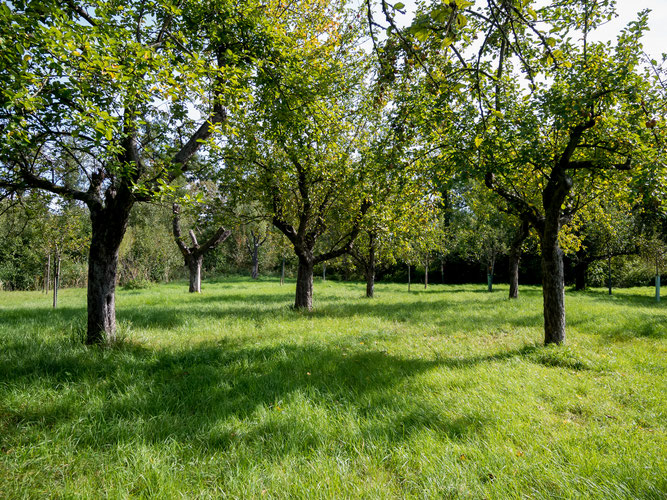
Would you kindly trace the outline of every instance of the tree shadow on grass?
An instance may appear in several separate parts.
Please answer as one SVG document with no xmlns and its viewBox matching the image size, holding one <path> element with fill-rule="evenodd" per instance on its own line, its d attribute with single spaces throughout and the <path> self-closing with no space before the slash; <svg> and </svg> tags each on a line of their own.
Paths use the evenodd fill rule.
<svg viewBox="0 0 667 500">
<path fill-rule="evenodd" d="M 422 393 L 410 389 L 411 379 L 430 370 L 446 367 L 462 369 L 481 363 L 502 362 L 512 357 L 528 355 L 534 347 L 462 359 L 443 358 L 432 360 L 394 356 L 371 350 L 351 352 L 320 344 L 311 345 L 245 346 L 239 342 L 221 341 L 177 351 L 155 350 L 132 344 L 109 350 L 90 348 L 55 342 L 49 346 L 23 345 L 4 350 L 0 355 L 0 395 L 24 393 L 30 403 L 19 408 L 0 405 L 0 445 L 7 440 L 21 440 L 28 445 L 32 434 L 22 435 L 26 428 L 35 430 L 34 440 L 53 430 L 84 447 L 103 448 L 125 442 L 159 443 L 172 440 L 210 450 L 225 449 L 239 443 L 268 454 L 302 453 L 321 445 L 330 437 L 333 441 L 347 434 L 346 419 L 356 423 L 356 437 L 350 438 L 350 446 L 357 446 L 353 441 L 370 438 L 390 444 L 399 442 L 424 429 L 431 429 L 452 439 L 459 439 L 478 432 L 495 417 L 490 414 L 465 414 L 449 418 Z M 44 389 L 50 394 L 47 400 L 31 399 L 31 394 L 43 395 Z M 452 395 L 451 405 L 456 406 L 456 396 Z"/>
</svg>

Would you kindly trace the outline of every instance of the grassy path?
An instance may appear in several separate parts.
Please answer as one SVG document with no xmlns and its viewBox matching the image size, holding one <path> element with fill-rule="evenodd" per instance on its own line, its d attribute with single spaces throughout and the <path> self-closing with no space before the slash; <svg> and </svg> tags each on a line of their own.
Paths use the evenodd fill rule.
<svg viewBox="0 0 667 500">
<path fill-rule="evenodd" d="M 85 291 L 62 290 L 59 310 L 51 310 L 47 297 L 37 292 L 0 292 L 0 498 L 44 497 L 257 498 L 664 498 L 667 494 L 667 303 L 653 303 L 651 288 L 620 290 L 610 298 L 601 291 L 567 294 L 568 345 L 560 348 L 542 348 L 541 291 L 524 287 L 518 301 L 507 301 L 505 288 L 488 295 L 481 286 L 435 286 L 408 294 L 404 286 L 377 284 L 377 299 L 363 299 L 363 284 L 315 283 L 315 311 L 309 314 L 290 311 L 294 284 L 230 280 L 204 284 L 201 296 L 189 295 L 183 282 L 137 291 L 119 291 L 117 302 L 122 344 L 112 349 L 87 348 L 78 343 L 84 323 Z"/>
</svg>

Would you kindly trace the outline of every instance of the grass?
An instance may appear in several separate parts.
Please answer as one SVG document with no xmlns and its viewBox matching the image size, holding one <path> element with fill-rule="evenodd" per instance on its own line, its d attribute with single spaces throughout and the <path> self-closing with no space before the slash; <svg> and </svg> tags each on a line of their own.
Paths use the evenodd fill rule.
<svg viewBox="0 0 667 500">
<path fill-rule="evenodd" d="M 567 346 L 542 348 L 541 291 L 526 287 L 517 301 L 507 301 L 505 287 L 489 295 L 481 286 L 434 286 L 408 294 L 404 286 L 377 284 L 377 299 L 363 299 L 363 284 L 317 282 L 313 314 L 290 311 L 294 283 L 282 287 L 275 281 L 229 280 L 204 284 L 202 295 L 188 295 L 186 283 L 155 286 L 145 290 L 120 290 L 116 299 L 122 340 L 114 349 L 87 348 L 80 343 L 84 322 L 85 291 L 61 290 L 58 310 L 49 308 L 49 299 L 37 292 L 0 292 L 0 498 L 84 497 L 202 498 L 664 498 L 667 494 L 667 305 L 653 303 L 651 288 L 622 290 L 609 297 L 600 290 L 567 294 L 568 334 Z"/>
</svg>

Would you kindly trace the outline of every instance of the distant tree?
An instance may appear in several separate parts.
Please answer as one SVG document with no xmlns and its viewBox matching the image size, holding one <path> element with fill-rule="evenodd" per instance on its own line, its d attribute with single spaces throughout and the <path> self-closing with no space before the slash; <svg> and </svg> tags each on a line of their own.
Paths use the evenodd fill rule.
<svg viewBox="0 0 667 500">
<path fill-rule="evenodd" d="M 287 19 L 285 42 L 291 49 L 270 63 L 263 65 L 257 76 L 254 102 L 232 124 L 237 132 L 223 152 L 228 190 L 243 199 L 254 199 L 272 223 L 290 242 L 298 262 L 297 281 L 294 308 L 312 310 L 314 266 L 348 253 L 361 229 L 364 216 L 373 203 L 360 188 L 372 173 L 359 159 L 360 148 L 366 143 L 369 120 L 369 103 L 364 80 L 367 69 L 363 54 L 356 45 L 358 38 L 356 17 L 343 9 L 342 3 L 330 4 L 321 1 L 313 9 L 307 23 L 300 18 Z"/>
<path fill-rule="evenodd" d="M 185 264 L 189 271 L 189 293 L 201 293 L 201 269 L 204 256 L 223 242 L 230 236 L 231 232 L 221 225 L 204 243 L 200 244 L 193 229 L 188 230 L 191 241 L 191 246 L 187 245 L 181 231 L 180 220 L 181 207 L 177 204 L 173 204 L 173 235 L 177 245 L 185 261 Z"/>
</svg>

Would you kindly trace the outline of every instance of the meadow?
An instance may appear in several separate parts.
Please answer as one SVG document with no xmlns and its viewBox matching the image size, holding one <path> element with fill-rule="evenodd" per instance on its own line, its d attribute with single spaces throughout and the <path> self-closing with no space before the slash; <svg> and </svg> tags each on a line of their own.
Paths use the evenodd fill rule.
<svg viewBox="0 0 667 500">
<path fill-rule="evenodd" d="M 315 282 L 315 311 L 308 313 L 292 311 L 294 284 L 231 278 L 202 284 L 202 295 L 187 294 L 187 284 L 180 282 L 137 290 L 119 290 L 116 300 L 120 342 L 112 348 L 82 346 L 85 316 L 85 289 L 62 289 L 57 310 L 52 310 L 49 298 L 38 292 L 0 292 L 0 498 L 518 498 L 664 498 L 667 494 L 667 302 L 655 303 L 652 288 L 618 289 L 611 297 L 602 290 L 567 293 L 568 335 L 566 346 L 542 347 L 541 289 L 523 286 L 518 301 L 508 301 L 506 286 L 488 294 L 483 285 L 433 285 L 408 292 L 405 285 L 377 284 L 375 299 L 365 299 L 363 283 Z"/>
</svg>

